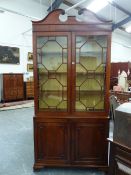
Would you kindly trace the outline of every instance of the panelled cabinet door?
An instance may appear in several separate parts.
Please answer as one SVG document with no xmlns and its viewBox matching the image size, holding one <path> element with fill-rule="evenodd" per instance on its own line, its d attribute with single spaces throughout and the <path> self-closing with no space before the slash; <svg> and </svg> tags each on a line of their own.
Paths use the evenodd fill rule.
<svg viewBox="0 0 131 175">
<path fill-rule="evenodd" d="M 14 77 L 13 75 L 7 75 L 9 74 L 5 75 L 7 74 L 3 75 L 3 79 L 4 93 L 4 100 L 10 100 L 14 98 L 14 79 L 13 81 Z"/>
<path fill-rule="evenodd" d="M 23 82 L 23 76 L 19 75 L 17 75 L 17 81 L 16 79 L 17 83 L 17 99 L 22 99 L 24 95 L 24 89 L 23 85 L 24 87 Z"/>
<path fill-rule="evenodd" d="M 69 141 L 68 126 L 66 122 L 52 121 L 49 121 L 45 122 L 37 123 L 35 127 L 35 132 L 37 133 L 38 137 L 36 144 L 38 145 L 36 145 L 38 152 L 37 150 L 36 159 L 39 161 L 44 161 L 44 163 L 55 164 L 63 164 L 68 163 L 69 157 Z"/>
<path fill-rule="evenodd" d="M 105 127 L 107 127 L 108 126 L 104 123 L 94 122 L 87 121 L 83 122 L 84 121 L 78 121 L 80 122 L 75 122 L 73 123 L 72 132 L 72 138 L 73 142 L 72 145 L 73 155 L 72 153 L 73 159 L 73 163 L 76 164 L 96 165 L 100 165 L 107 164 L 107 145 L 105 131 Z"/>
<path fill-rule="evenodd" d="M 4 100 L 7 101 L 22 99 L 24 98 L 24 91 L 23 78 L 23 74 L 5 74 L 3 75 L 3 79 L 4 95 Z"/>
<path fill-rule="evenodd" d="M 10 78 L 10 83 L 14 84 L 12 86 L 12 90 L 14 97 L 14 99 L 18 99 L 17 95 L 18 97 L 18 91 L 20 91 L 18 84 L 19 82 L 18 75 L 12 75 L 12 81 Z"/>
</svg>

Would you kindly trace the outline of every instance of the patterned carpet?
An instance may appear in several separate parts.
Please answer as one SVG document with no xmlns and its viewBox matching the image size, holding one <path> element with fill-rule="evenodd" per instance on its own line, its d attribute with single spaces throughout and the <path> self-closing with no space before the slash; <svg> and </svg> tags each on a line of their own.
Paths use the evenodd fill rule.
<svg viewBox="0 0 131 175">
<path fill-rule="evenodd" d="M 14 102 L 4 103 L 0 103 L 0 111 L 9 110 L 17 109 L 24 108 L 33 107 L 34 105 L 34 100 L 28 100 L 24 101 L 20 101 Z"/>
</svg>

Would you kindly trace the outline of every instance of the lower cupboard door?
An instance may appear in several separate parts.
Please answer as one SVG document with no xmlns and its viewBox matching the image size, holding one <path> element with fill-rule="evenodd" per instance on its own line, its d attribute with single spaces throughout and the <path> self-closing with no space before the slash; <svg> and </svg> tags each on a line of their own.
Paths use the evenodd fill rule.
<svg viewBox="0 0 131 175">
<path fill-rule="evenodd" d="M 37 138 L 35 142 L 36 160 L 37 161 L 41 161 L 45 163 L 45 164 L 49 164 L 53 165 L 62 164 L 68 163 L 69 157 L 69 140 L 68 127 L 66 123 L 62 122 L 44 122 L 40 123 L 37 123 L 35 129 L 35 135 Z"/>
<path fill-rule="evenodd" d="M 106 166 L 107 164 L 108 156 L 108 147 L 106 139 L 106 128 L 105 130 L 106 125 L 103 123 L 104 124 L 98 123 L 86 123 L 78 122 L 80 123 L 75 123 L 72 129 L 72 138 L 73 142 L 72 147 L 72 151 L 73 163 L 75 164 L 88 165 L 93 167 L 102 166 Z"/>
</svg>

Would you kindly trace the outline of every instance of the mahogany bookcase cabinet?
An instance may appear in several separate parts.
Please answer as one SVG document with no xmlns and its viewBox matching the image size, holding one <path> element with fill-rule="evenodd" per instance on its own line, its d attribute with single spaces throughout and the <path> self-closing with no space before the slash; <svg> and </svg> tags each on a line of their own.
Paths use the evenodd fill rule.
<svg viewBox="0 0 131 175">
<path fill-rule="evenodd" d="M 35 112 L 34 121 L 34 135 L 35 157 L 34 170 L 47 166 L 70 167 L 90 167 L 107 169 L 108 153 L 108 143 L 106 139 L 108 136 L 108 111 L 109 105 L 108 101 L 109 91 L 110 44 L 111 40 L 111 23 L 100 21 L 88 11 L 83 11 L 83 14 L 87 22 L 83 22 L 77 21 L 75 17 L 69 16 L 65 22 L 60 20 L 62 16 L 63 10 L 59 9 L 53 11 L 44 19 L 33 23 L 33 41 L 34 63 Z"/>
</svg>

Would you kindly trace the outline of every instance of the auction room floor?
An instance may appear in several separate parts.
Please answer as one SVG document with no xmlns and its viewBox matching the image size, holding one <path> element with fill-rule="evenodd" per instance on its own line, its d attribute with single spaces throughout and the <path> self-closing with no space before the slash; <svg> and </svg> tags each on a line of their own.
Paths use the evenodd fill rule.
<svg viewBox="0 0 131 175">
<path fill-rule="evenodd" d="M 45 168 L 38 172 L 33 172 L 34 153 L 33 146 L 33 120 L 34 108 L 32 107 L 26 107 L 28 108 L 23 108 L 10 110 L 0 111 L 0 175 L 104 175 L 104 173 L 98 171 L 85 169 L 75 169 L 55 168 Z"/>
</svg>

